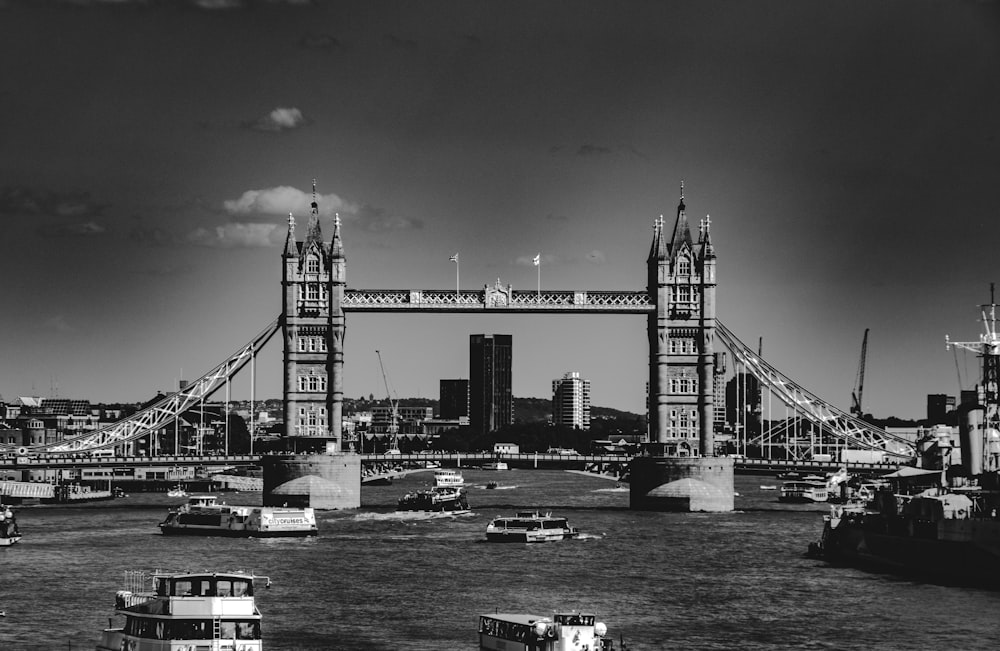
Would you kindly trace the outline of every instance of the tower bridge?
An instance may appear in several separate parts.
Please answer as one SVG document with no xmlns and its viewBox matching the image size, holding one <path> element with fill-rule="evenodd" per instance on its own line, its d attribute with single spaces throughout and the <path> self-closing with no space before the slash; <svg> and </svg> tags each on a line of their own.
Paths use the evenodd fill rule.
<svg viewBox="0 0 1000 651">
<path fill-rule="evenodd" d="M 113 448 L 152 434 L 176 422 L 180 415 L 225 388 L 227 400 L 231 379 L 249 364 L 253 382 L 255 357 L 280 329 L 282 336 L 285 440 L 292 450 L 335 459 L 334 483 L 353 487 L 361 460 L 343 451 L 343 413 L 344 337 L 349 313 L 628 314 L 645 316 L 649 348 L 648 381 L 648 441 L 645 450 L 647 485 L 632 486 L 633 502 L 642 502 L 661 479 L 696 477 L 714 481 L 732 471 L 732 461 L 716 455 L 716 438 L 720 433 L 727 378 L 753 378 L 752 400 L 743 395 L 738 411 L 744 413 L 755 404 L 757 423 L 737 422 L 733 436 L 737 449 L 775 452 L 792 462 L 843 448 L 874 450 L 891 460 L 908 460 L 915 455 L 912 443 L 848 414 L 792 381 L 745 344 L 716 317 L 716 256 L 708 217 L 700 221 L 694 238 L 686 214 L 683 185 L 672 230 L 662 217 L 654 221 L 645 289 L 614 291 L 572 290 L 522 291 L 497 281 L 477 289 L 354 289 L 347 286 L 345 248 L 338 216 L 329 242 L 323 239 L 314 182 L 312 210 L 303 240 L 297 238 L 294 216 L 289 214 L 287 235 L 282 254 L 282 314 L 245 345 L 193 383 L 118 423 L 53 443 L 30 445 L 0 443 L 0 454 L 66 454 Z M 786 410 L 785 418 L 775 418 L 772 397 Z M 291 473 L 313 471 L 315 458 Z M 353 488 L 346 489 L 347 506 L 355 498 Z M 766 393 L 770 418 L 761 413 Z M 732 491 L 720 499 L 732 504 Z"/>
</svg>

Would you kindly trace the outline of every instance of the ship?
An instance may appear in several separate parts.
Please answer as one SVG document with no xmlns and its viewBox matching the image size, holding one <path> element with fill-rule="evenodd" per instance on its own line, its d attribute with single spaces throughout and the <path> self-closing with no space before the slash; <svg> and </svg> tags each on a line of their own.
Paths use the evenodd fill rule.
<svg viewBox="0 0 1000 651">
<path fill-rule="evenodd" d="M 148 573 L 141 571 L 125 571 L 125 587 L 115 594 L 115 616 L 125 620 L 115 627 L 113 618 L 109 620 L 109 627 L 102 632 L 96 651 L 177 651 L 181 649 L 212 649 L 238 651 L 262 651 L 261 616 L 254 599 L 255 582 L 265 582 L 265 587 L 270 587 L 270 579 L 242 572 Z"/>
<path fill-rule="evenodd" d="M 11 546 L 20 541 L 22 537 L 13 511 L 11 507 L 0 504 L 0 547 L 6 547 Z"/>
<path fill-rule="evenodd" d="M 465 489 L 459 486 L 445 487 L 436 486 L 429 489 L 424 489 L 409 492 L 399 499 L 397 509 L 400 512 L 412 511 L 434 513 L 464 513 L 470 511 Z"/>
<path fill-rule="evenodd" d="M 981 308 L 985 331 L 978 342 L 951 342 L 947 344 L 976 352 L 981 359 L 982 375 L 976 391 L 978 400 L 959 406 L 958 446 L 951 427 L 938 426 L 928 431 L 917 444 L 918 467 L 904 466 L 882 478 L 886 481 L 866 486 L 866 492 L 833 507 L 825 517 L 821 539 L 809 545 L 808 554 L 835 564 L 862 566 L 922 577 L 949 584 L 967 584 L 1000 590 L 1000 337 L 997 332 L 996 304 L 992 301 Z"/>
<path fill-rule="evenodd" d="M 514 649 L 529 649 L 539 651 L 580 651 L 584 649 L 595 651 L 614 651 L 614 641 L 608 635 L 607 626 L 597 620 L 595 614 L 583 612 L 555 612 L 551 617 L 517 613 L 495 613 L 479 615 L 479 650 L 484 651 L 498 651 Z"/>
<path fill-rule="evenodd" d="M 170 510 L 165 520 L 158 525 L 163 535 L 207 535 L 241 537 L 295 537 L 316 535 L 318 531 L 314 509 L 309 507 L 299 508 L 232 506 L 218 503 L 215 495 L 191 495 L 187 503 Z"/>
<path fill-rule="evenodd" d="M 566 518 L 553 516 L 549 513 L 543 514 L 537 511 L 519 511 L 512 517 L 497 517 L 488 524 L 486 531 L 486 541 L 491 542 L 518 542 L 522 543 L 543 542 L 549 542 L 579 537 L 579 532 L 576 528 L 569 525 Z"/>
</svg>

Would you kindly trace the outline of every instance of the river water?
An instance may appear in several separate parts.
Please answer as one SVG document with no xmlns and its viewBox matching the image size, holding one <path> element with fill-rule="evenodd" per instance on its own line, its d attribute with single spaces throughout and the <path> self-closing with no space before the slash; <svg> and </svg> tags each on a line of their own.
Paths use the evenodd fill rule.
<svg viewBox="0 0 1000 651">
<path fill-rule="evenodd" d="M 320 536 L 309 539 L 242 539 L 160 536 L 156 525 L 178 498 L 146 494 L 91 505 L 20 507 L 17 514 L 24 539 L 0 554 L 0 650 L 92 649 L 112 612 L 114 592 L 122 586 L 123 570 L 248 570 L 271 577 L 272 589 L 258 591 L 266 651 L 477 649 L 477 614 L 500 611 L 549 615 L 553 610 L 575 609 L 595 612 L 615 639 L 623 638 L 632 651 L 673 649 L 995 649 L 1000 641 L 1000 593 L 932 584 L 848 568 L 833 568 L 803 555 L 808 543 L 819 538 L 825 505 L 779 505 L 776 492 L 759 488 L 780 483 L 770 477 L 736 476 L 736 512 L 725 514 L 672 514 L 629 511 L 627 491 L 603 479 L 560 471 L 465 471 L 473 515 L 431 519 L 393 512 L 396 499 L 408 490 L 431 483 L 430 473 L 411 474 L 389 486 L 363 487 L 361 510 L 319 513 Z M 490 518 L 522 508 L 537 508 L 565 516 L 585 534 L 581 539 L 534 545 L 484 543 L 484 530 Z M 259 504 L 260 494 L 225 494 L 231 504 Z M 483 488 L 490 479 L 501 482 L 497 491 Z"/>
</svg>

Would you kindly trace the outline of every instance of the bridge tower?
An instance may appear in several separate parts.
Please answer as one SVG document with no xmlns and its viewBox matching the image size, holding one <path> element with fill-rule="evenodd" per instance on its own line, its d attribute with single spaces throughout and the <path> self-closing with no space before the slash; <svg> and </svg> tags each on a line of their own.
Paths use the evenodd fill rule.
<svg viewBox="0 0 1000 651">
<path fill-rule="evenodd" d="M 714 404 L 717 378 L 714 348 L 716 333 L 716 258 L 710 235 L 710 220 L 707 216 L 700 224 L 698 240 L 693 239 L 686 216 L 682 182 L 674 229 L 668 233 L 662 216 L 655 222 L 653 240 L 647 262 L 649 300 L 654 309 L 647 316 L 649 355 L 648 407 L 650 440 L 641 456 L 634 459 L 630 466 L 630 504 L 632 509 L 727 512 L 734 509 L 734 467 L 732 458 L 714 456 Z"/>
<path fill-rule="evenodd" d="M 712 456 L 714 452 L 713 432 L 715 384 L 714 354 L 715 326 L 716 258 L 710 237 L 710 218 L 701 221 L 698 242 L 693 241 L 686 215 L 682 182 L 680 198 L 673 230 L 668 235 L 662 215 L 655 223 L 653 240 L 647 262 L 649 299 L 656 310 L 648 315 L 647 328 L 649 343 L 649 418 L 650 438 L 662 454 L 669 456 Z"/>
<path fill-rule="evenodd" d="M 289 213 L 288 230 L 283 255 L 283 307 L 282 311 L 284 388 L 284 416 L 287 438 L 297 451 L 334 453 L 340 451 L 341 423 L 344 316 L 341 306 L 345 284 L 345 261 L 340 234 L 339 217 L 335 224 L 333 237 L 329 245 L 323 242 L 314 182 L 310 217 L 304 241 L 296 241 L 294 217 Z"/>
</svg>

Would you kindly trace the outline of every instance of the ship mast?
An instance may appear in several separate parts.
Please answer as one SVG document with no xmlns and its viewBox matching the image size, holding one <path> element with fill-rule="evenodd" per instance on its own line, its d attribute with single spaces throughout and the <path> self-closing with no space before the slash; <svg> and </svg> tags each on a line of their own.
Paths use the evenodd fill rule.
<svg viewBox="0 0 1000 651">
<path fill-rule="evenodd" d="M 985 330 L 978 342 L 952 342 L 946 335 L 946 348 L 955 347 L 975 352 L 982 358 L 982 374 L 980 383 L 977 388 L 979 403 L 984 407 L 983 422 L 983 458 L 986 462 L 986 470 L 998 471 L 998 459 L 993 449 L 1000 443 L 1000 336 L 997 329 L 997 307 L 994 296 L 994 284 L 990 283 L 990 303 L 981 307 L 982 320 Z"/>
</svg>

